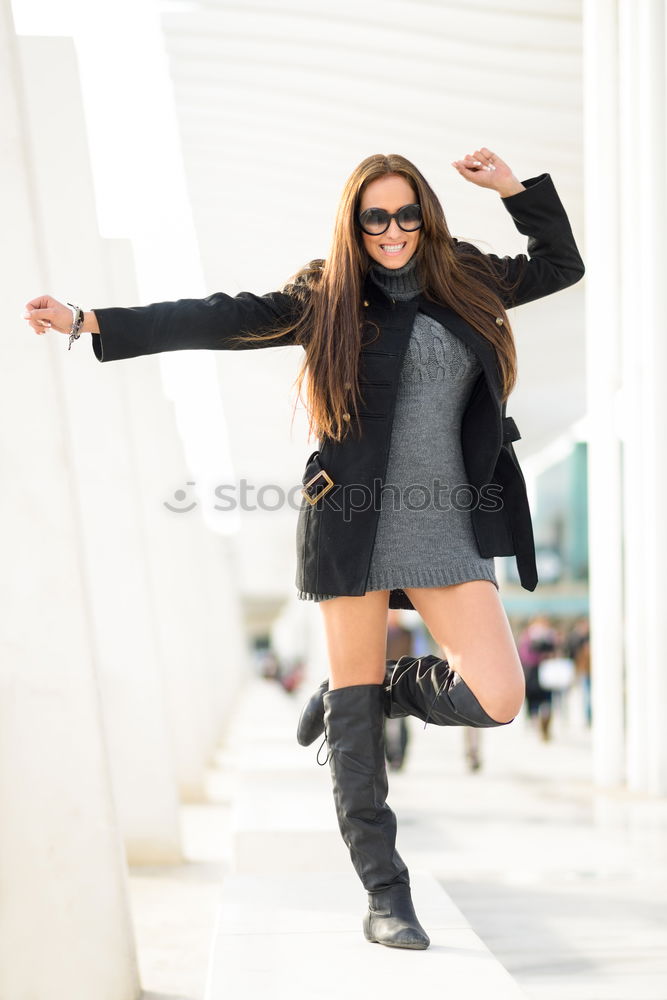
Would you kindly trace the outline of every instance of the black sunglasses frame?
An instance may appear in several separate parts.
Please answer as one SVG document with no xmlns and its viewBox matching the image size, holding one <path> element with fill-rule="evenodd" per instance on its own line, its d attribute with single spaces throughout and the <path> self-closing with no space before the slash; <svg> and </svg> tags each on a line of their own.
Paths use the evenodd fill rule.
<svg viewBox="0 0 667 1000">
<path fill-rule="evenodd" d="M 373 236 L 383 235 L 388 229 L 391 223 L 392 219 L 395 219 L 399 228 L 405 232 L 413 232 L 417 231 L 423 227 L 423 218 L 421 215 L 421 205 L 417 203 L 413 203 L 399 207 L 396 213 L 388 214 L 385 210 L 374 208 L 368 209 L 363 212 L 358 214 L 357 219 L 358 224 L 364 233 Z M 387 223 L 384 229 L 379 232 L 371 232 L 365 228 L 362 220 L 364 215 L 371 211 L 380 211 L 385 213 L 388 217 Z M 420 213 L 419 225 L 410 230 L 401 225 L 399 216 L 404 210 L 411 208 L 418 208 Z"/>
</svg>

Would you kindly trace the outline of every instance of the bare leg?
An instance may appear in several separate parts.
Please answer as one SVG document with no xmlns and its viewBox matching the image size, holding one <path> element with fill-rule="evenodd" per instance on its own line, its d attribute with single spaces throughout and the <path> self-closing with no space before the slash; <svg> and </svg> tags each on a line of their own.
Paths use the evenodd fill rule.
<svg viewBox="0 0 667 1000">
<path fill-rule="evenodd" d="M 320 602 L 319 606 L 324 617 L 330 668 L 329 690 L 342 687 L 364 684 L 380 684 L 384 681 L 387 640 L 387 617 L 390 591 L 372 591 L 361 597 L 339 597 Z"/>
</svg>

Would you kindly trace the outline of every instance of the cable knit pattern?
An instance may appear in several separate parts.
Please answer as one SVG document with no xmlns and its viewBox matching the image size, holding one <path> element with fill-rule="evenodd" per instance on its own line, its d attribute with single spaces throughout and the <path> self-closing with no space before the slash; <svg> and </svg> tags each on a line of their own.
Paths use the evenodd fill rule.
<svg viewBox="0 0 667 1000">
<path fill-rule="evenodd" d="M 366 591 L 413 587 L 444 586 L 476 579 L 488 579 L 497 586 L 493 557 L 480 557 L 469 512 L 476 499 L 466 477 L 460 441 L 460 420 L 472 387 L 482 368 L 476 354 L 454 334 L 426 315 L 418 311 L 400 372 L 385 483 Z M 414 256 L 403 268 L 393 270 L 374 263 L 370 276 L 394 298 L 406 301 L 419 293 L 418 271 Z M 299 593 L 298 598 L 320 601 L 336 595 Z"/>
</svg>

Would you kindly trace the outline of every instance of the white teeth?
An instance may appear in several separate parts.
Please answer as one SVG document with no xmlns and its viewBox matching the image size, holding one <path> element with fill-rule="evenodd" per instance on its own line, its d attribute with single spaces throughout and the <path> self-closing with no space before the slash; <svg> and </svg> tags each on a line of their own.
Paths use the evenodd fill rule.
<svg viewBox="0 0 667 1000">
<path fill-rule="evenodd" d="M 382 250 L 386 253 L 397 253 L 401 251 L 405 246 L 405 242 L 400 244 L 390 245 L 380 245 Z"/>
</svg>

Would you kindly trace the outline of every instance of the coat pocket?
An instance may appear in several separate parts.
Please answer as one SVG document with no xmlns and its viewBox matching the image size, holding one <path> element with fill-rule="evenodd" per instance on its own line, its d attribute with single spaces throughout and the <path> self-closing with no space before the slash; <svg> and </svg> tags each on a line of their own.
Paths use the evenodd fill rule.
<svg viewBox="0 0 667 1000">
<path fill-rule="evenodd" d="M 360 417 L 365 418 L 386 417 L 391 403 L 389 390 L 392 384 L 391 380 L 359 378 L 359 385 L 361 396 L 361 407 L 359 411 Z"/>
</svg>

